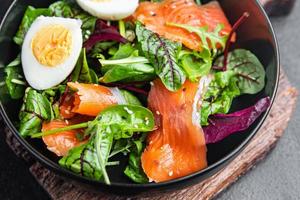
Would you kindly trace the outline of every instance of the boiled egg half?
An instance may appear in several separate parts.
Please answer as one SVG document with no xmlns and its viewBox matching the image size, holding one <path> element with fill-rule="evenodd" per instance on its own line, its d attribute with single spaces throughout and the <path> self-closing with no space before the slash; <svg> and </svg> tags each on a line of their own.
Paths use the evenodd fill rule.
<svg viewBox="0 0 300 200">
<path fill-rule="evenodd" d="M 83 40 L 81 27 L 82 23 L 80 20 L 56 17 L 48 17 L 40 16 L 32 24 L 26 35 L 23 43 L 21 56 L 23 69 L 25 77 L 30 86 L 38 90 L 45 90 L 57 85 L 64 81 L 70 74 L 73 70 L 79 57 L 82 47 Z"/>
<path fill-rule="evenodd" d="M 139 0 L 77 0 L 77 2 L 83 10 L 84 10 L 92 15 L 101 19 L 108 20 L 119 20 L 127 17 L 134 13 L 139 4 Z"/>
</svg>

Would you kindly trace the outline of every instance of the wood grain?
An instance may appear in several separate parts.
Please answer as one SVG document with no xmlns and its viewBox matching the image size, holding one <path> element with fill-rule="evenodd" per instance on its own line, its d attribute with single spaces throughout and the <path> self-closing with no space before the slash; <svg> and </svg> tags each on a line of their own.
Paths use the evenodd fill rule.
<svg viewBox="0 0 300 200">
<path fill-rule="evenodd" d="M 210 178 L 193 186 L 174 192 L 159 196 L 153 196 L 151 193 L 151 197 L 144 196 L 136 197 L 135 198 L 148 200 L 149 199 L 160 200 L 173 199 L 171 200 L 191 199 L 204 200 L 211 199 L 227 188 L 231 185 L 250 169 L 254 167 L 257 163 L 265 157 L 268 152 L 273 148 L 280 137 L 282 136 L 295 108 L 298 94 L 297 90 L 291 86 L 286 76 L 282 73 L 280 77 L 280 81 L 278 93 L 276 99 L 269 115 L 263 126 L 258 133 L 240 155 L 221 171 Z M 125 198 L 107 194 L 96 194 L 88 191 L 74 183 L 68 182 L 61 178 L 57 175 L 45 168 L 36 161 L 30 168 L 32 174 L 40 184 L 48 193 L 53 199 L 64 200 L 88 200 L 86 199 L 93 200 L 112 199 L 116 200 Z M 32 160 L 28 154 L 7 129 L 6 130 L 8 143 L 18 156 L 25 157 L 27 161 Z"/>
</svg>

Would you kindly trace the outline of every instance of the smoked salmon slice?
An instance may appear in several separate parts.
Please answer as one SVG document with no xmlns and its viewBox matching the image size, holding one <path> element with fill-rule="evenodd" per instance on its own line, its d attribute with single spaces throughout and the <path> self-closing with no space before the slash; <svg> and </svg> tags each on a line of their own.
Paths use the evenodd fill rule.
<svg viewBox="0 0 300 200">
<path fill-rule="evenodd" d="M 200 6 L 196 4 L 194 0 L 165 0 L 160 3 L 144 2 L 140 3 L 140 4 L 136 11 L 132 16 L 134 20 L 138 20 L 146 26 L 146 28 L 170 40 L 180 42 L 190 49 L 201 51 L 201 41 L 199 37 L 195 33 L 191 33 L 184 29 L 167 25 L 169 23 L 183 24 L 198 27 L 202 27 L 207 26 L 209 31 L 214 31 L 217 26 L 218 25 L 223 23 L 224 27 L 220 33 L 221 36 L 227 36 L 231 32 L 232 28 L 221 7 L 217 1 L 213 1 L 204 5 Z M 235 35 L 231 41 L 234 42 L 235 40 Z"/>
<path fill-rule="evenodd" d="M 201 91 L 204 87 L 204 84 L 194 83 L 188 81 L 183 85 L 182 89 L 174 93 L 167 90 L 160 80 L 155 80 L 151 90 L 148 99 L 149 108 L 151 109 L 155 116 L 158 129 L 149 134 L 147 141 L 147 146 L 142 155 L 142 166 L 144 171 L 151 181 L 159 182 L 166 181 L 187 175 L 207 167 L 206 154 L 206 145 L 203 131 L 200 125 L 198 113 L 201 105 Z"/>
<path fill-rule="evenodd" d="M 125 104 L 126 102 L 119 89 L 115 88 L 111 88 L 99 85 L 93 84 L 88 84 L 69 82 L 68 85 L 75 92 L 72 96 L 68 96 L 65 101 L 60 107 L 60 113 L 67 118 L 72 117 L 72 113 L 75 113 L 83 115 L 92 116 L 97 116 L 101 111 L 110 106 L 120 104 Z"/>
<path fill-rule="evenodd" d="M 80 133 L 80 130 L 69 130 L 71 131 L 66 131 L 47 136 L 43 136 L 42 138 L 48 149 L 49 150 L 54 153 L 58 156 L 64 156 L 68 154 L 69 150 L 77 146 L 84 144 L 87 141 L 79 141 L 76 136 L 77 133 Z M 59 120 L 55 120 L 48 123 L 44 123 L 42 129 L 42 131 L 46 131 L 65 127 L 71 124 L 64 121 Z"/>
</svg>

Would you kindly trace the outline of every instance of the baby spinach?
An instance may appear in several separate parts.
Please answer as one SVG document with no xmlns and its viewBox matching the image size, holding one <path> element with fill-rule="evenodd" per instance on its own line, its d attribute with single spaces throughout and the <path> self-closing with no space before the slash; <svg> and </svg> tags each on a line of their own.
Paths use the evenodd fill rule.
<svg viewBox="0 0 300 200">
<path fill-rule="evenodd" d="M 23 74 L 22 69 L 20 56 L 17 57 L 17 58 L 5 67 L 5 71 L 6 75 L 5 80 L 6 86 L 10 95 L 11 98 L 14 99 L 21 99 L 24 95 L 26 87 L 26 83 L 23 77 Z"/>
<path fill-rule="evenodd" d="M 186 79 L 186 75 L 179 65 L 178 59 L 178 55 L 181 49 L 181 44 L 179 43 L 173 42 L 163 38 L 149 30 L 148 30 L 138 22 L 136 25 L 136 33 L 138 40 L 145 55 L 149 60 L 149 61 L 154 67 L 156 73 L 160 78 L 168 90 L 172 91 L 176 91 L 181 88 Z"/>
<path fill-rule="evenodd" d="M 41 130 L 42 122 L 51 120 L 54 116 L 52 109 L 52 106 L 48 99 L 43 95 L 35 90 L 31 88 L 27 88 L 26 91 L 24 98 L 24 102 L 21 109 L 19 116 L 20 121 L 20 125 L 19 132 L 22 137 L 26 137 L 31 135 Z"/>
<path fill-rule="evenodd" d="M 235 75 L 238 79 L 238 80 L 237 84 L 242 94 L 255 94 L 259 92 L 264 88 L 265 84 L 265 71 L 263 66 L 256 56 L 254 54 L 247 50 L 243 49 L 236 49 L 228 54 L 227 70 L 230 71 L 234 72 L 234 77 Z M 223 61 L 224 57 L 222 56 L 215 61 L 215 65 L 218 66 L 222 66 Z"/>
<path fill-rule="evenodd" d="M 120 90 L 121 93 L 125 100 L 128 105 L 135 105 L 142 106 L 142 105 L 138 98 L 126 90 Z"/>
<path fill-rule="evenodd" d="M 86 135 L 90 135 L 90 139 L 88 143 L 79 147 L 75 148 L 69 152 L 70 153 L 59 161 L 60 165 L 74 172 L 94 179 L 99 180 L 103 177 L 106 184 L 110 184 L 110 181 L 106 171 L 112 147 L 113 141 L 125 138 L 131 138 L 134 132 L 148 132 L 153 130 L 154 126 L 154 118 L 152 112 L 142 106 L 124 105 L 120 105 L 118 106 L 113 106 L 103 111 L 99 115 L 94 121 L 82 124 L 87 128 L 85 132 Z M 69 130 L 75 127 L 71 125 Z M 57 129 L 57 133 L 62 130 Z M 52 135 L 56 132 L 52 130 Z M 42 134 L 47 135 L 47 131 Z M 77 129 L 79 125 L 75 125 Z"/>
<path fill-rule="evenodd" d="M 45 8 L 41 8 L 37 9 L 31 6 L 28 6 L 26 10 L 20 26 L 19 29 L 14 38 L 14 42 L 19 45 L 22 45 L 24 39 L 26 34 L 29 29 L 31 25 L 37 17 L 42 16 L 51 16 L 51 12 L 49 9 Z"/>
<path fill-rule="evenodd" d="M 126 82 L 149 81 L 154 79 L 155 75 L 154 68 L 148 64 L 150 62 L 145 57 L 139 56 L 138 50 L 134 48 L 131 44 L 125 44 L 120 46 L 116 52 L 113 57 L 108 60 L 102 59 L 99 60 L 102 66 L 102 73 L 105 75 L 99 80 L 105 83 L 120 82 L 118 81 Z"/>
</svg>

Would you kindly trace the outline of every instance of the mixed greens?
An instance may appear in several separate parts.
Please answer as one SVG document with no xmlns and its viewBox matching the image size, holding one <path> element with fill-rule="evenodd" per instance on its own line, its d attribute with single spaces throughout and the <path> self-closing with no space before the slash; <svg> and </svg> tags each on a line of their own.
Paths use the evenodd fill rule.
<svg viewBox="0 0 300 200">
<path fill-rule="evenodd" d="M 179 92 L 186 81 L 197 83 L 203 77 L 210 77 L 211 81 L 201 98 L 202 105 L 198 112 L 201 117 L 198 123 L 202 126 L 207 144 L 217 142 L 234 133 L 247 129 L 270 105 L 269 98 L 262 99 L 254 106 L 231 114 L 227 114 L 230 110 L 233 100 L 241 95 L 258 93 L 265 87 L 265 71 L 263 66 L 255 55 L 246 49 L 235 49 L 228 52 L 233 34 L 226 35 L 222 34 L 223 24 L 218 24 L 213 31 L 206 26 L 200 27 L 168 22 L 166 26 L 180 28 L 200 38 L 201 46 L 199 51 L 188 48 L 180 42 L 170 40 L 148 29 L 142 22 L 129 20 L 105 21 L 91 15 L 80 8 L 75 1 L 67 0 L 58 1 L 46 8 L 35 8 L 29 5 L 14 39 L 15 43 L 22 46 L 25 37 L 33 22 L 40 16 L 71 18 L 81 20 L 82 26 L 83 47 L 74 69 L 65 81 L 54 87 L 44 90 L 36 90 L 29 85 L 24 77 L 20 55 L 5 68 L 6 77 L 4 86 L 12 99 L 24 101 L 20 110 L 18 127 L 20 135 L 25 138 L 38 138 L 62 134 L 66 132 L 75 131 L 75 136 L 78 144 L 59 160 L 59 164 L 63 167 L 88 178 L 103 181 L 107 184 L 111 183 L 106 169 L 113 165 L 118 165 L 120 161 L 115 161 L 116 155 L 122 154 L 128 157 L 128 163 L 123 173 L 135 183 L 148 183 L 149 179 L 144 172 L 141 163 L 141 157 L 146 145 L 147 133 L 153 131 L 158 128 L 152 111 L 147 108 L 146 99 L 153 80 L 160 79 L 164 86 L 171 92 Z M 63 115 L 61 109 L 72 97 L 81 91 L 70 87 L 69 82 L 80 84 L 87 84 L 91 87 L 97 86 L 113 88 L 122 103 L 115 103 L 101 110 L 98 115 L 74 124 L 70 122 L 73 116 L 78 117 L 78 113 L 72 113 L 72 117 L 68 118 Z M 66 127 L 56 127 L 51 130 L 44 130 L 43 125 L 54 121 L 66 121 Z M 66 106 L 65 114 L 70 114 L 71 109 Z M 237 29 L 232 28 L 232 33 Z M 196 3 L 201 5 L 200 0 Z"/>
</svg>

